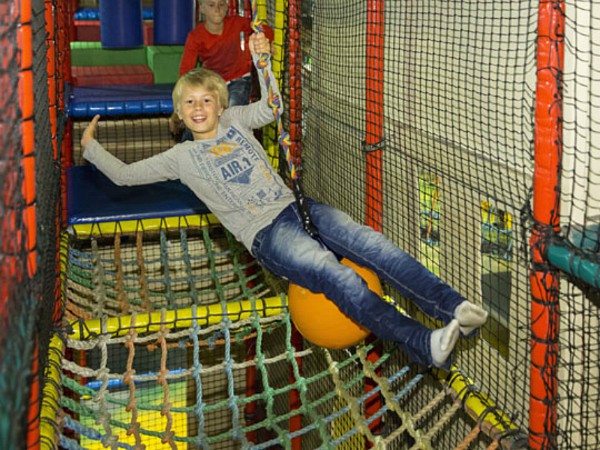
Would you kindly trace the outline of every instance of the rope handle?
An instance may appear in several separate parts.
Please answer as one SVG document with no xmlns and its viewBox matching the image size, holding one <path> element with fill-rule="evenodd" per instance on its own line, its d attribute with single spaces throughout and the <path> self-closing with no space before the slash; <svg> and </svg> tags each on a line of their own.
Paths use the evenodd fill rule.
<svg viewBox="0 0 600 450">
<path fill-rule="evenodd" d="M 268 104 L 272 108 L 275 118 L 278 136 L 278 143 L 287 163 L 288 169 L 292 182 L 292 189 L 298 206 L 302 221 L 303 227 L 308 234 L 314 238 L 318 238 L 318 232 L 312 221 L 301 184 L 300 179 L 300 172 L 295 166 L 291 152 L 291 139 L 289 133 L 284 129 L 281 110 L 281 99 L 274 91 L 271 78 L 269 74 L 271 68 L 270 55 L 264 52 L 260 57 L 257 63 L 258 68 L 265 81 L 268 93 Z M 256 0 L 252 0 L 252 28 L 254 32 L 263 32 L 262 23 L 258 18 Z"/>
</svg>

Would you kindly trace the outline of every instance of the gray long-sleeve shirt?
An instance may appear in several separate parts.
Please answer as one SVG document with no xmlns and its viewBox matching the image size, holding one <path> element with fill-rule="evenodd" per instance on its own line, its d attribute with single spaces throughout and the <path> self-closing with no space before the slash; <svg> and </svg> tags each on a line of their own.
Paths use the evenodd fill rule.
<svg viewBox="0 0 600 450">
<path fill-rule="evenodd" d="M 252 130 L 263 126 L 273 121 L 273 113 L 267 101 L 266 85 L 260 76 L 262 100 L 246 106 L 232 107 L 224 111 L 220 120 L 216 137 L 211 139 L 183 142 L 159 154 L 137 162 L 126 164 L 105 150 L 100 143 L 94 140 L 85 147 L 83 157 L 95 166 L 117 185 L 142 185 L 161 181 L 178 179 L 195 193 L 230 232 L 250 250 L 256 233 L 270 224 L 281 211 L 294 201 L 294 194 L 272 167 L 262 146 L 255 138 Z M 275 79 L 269 70 L 272 85 L 278 95 Z"/>
</svg>

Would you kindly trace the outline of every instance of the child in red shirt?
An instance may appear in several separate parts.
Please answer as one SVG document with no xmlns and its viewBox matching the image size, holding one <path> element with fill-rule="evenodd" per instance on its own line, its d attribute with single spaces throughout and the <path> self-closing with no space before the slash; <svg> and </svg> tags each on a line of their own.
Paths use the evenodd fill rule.
<svg viewBox="0 0 600 450">
<path fill-rule="evenodd" d="M 228 86 L 229 96 L 229 106 L 244 105 L 249 103 L 252 83 L 251 74 L 253 68 L 251 56 L 248 46 L 248 38 L 253 31 L 250 19 L 235 15 L 227 16 L 229 5 L 226 0 L 200 0 L 200 11 L 204 19 L 196 28 L 189 33 L 185 45 L 180 65 L 180 76 L 196 66 L 199 60 L 203 67 L 219 74 L 224 79 Z M 268 27 L 262 27 L 269 41 L 273 41 L 273 31 Z"/>
</svg>

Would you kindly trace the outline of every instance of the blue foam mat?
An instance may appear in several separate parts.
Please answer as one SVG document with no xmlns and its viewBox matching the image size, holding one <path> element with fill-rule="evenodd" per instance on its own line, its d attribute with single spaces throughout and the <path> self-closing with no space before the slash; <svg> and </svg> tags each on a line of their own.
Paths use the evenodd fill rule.
<svg viewBox="0 0 600 450">
<path fill-rule="evenodd" d="M 205 214 L 209 213 L 208 209 L 193 193 L 189 188 L 178 181 L 168 181 L 138 186 L 117 186 L 91 164 L 84 166 L 75 166 L 67 169 L 67 212 L 69 225 L 135 220 Z"/>
<path fill-rule="evenodd" d="M 173 110 L 172 97 L 173 84 L 154 84 L 152 85 L 121 85 L 99 86 L 76 86 L 71 88 L 69 92 L 69 102 L 68 109 L 70 117 L 91 117 L 97 114 L 104 115 L 148 115 L 171 114 Z"/>
<path fill-rule="evenodd" d="M 95 7 L 79 7 L 74 14 L 74 20 L 86 21 L 89 20 L 100 20 L 100 13 L 99 8 Z M 142 12 L 142 16 L 143 20 L 153 20 L 153 8 L 149 7 L 143 7 Z"/>
</svg>

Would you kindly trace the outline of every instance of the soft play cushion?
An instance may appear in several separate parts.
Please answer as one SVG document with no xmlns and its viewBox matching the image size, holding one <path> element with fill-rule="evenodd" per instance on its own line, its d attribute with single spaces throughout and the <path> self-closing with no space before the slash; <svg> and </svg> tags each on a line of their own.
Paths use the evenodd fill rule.
<svg viewBox="0 0 600 450">
<path fill-rule="evenodd" d="M 75 37 L 74 41 L 93 42 L 100 42 L 101 38 L 100 31 L 100 20 L 74 20 L 75 32 Z M 152 20 L 144 20 L 143 27 L 144 41 L 144 45 L 153 45 L 153 34 L 154 24 Z"/>
<path fill-rule="evenodd" d="M 99 20 L 100 16 L 99 7 L 79 7 L 74 14 L 74 20 Z M 154 11 L 152 7 L 142 7 L 142 16 L 144 20 L 148 20 L 153 19 L 153 11 Z"/>
<path fill-rule="evenodd" d="M 128 65 L 147 64 L 146 48 L 142 47 L 136 48 L 110 49 L 102 48 L 101 42 L 86 42 L 74 41 L 70 43 L 71 53 L 71 66 L 99 66 L 106 65 L 110 66 L 119 65 Z"/>
<path fill-rule="evenodd" d="M 133 85 L 154 84 L 154 75 L 151 69 L 145 65 L 118 65 L 114 66 L 72 66 L 73 86 L 94 86 L 117 85 Z"/>
<path fill-rule="evenodd" d="M 68 224 L 71 225 L 171 217 L 177 217 L 202 214 L 208 214 L 209 210 L 193 193 L 190 189 L 178 181 L 168 181 L 138 186 L 117 186 L 92 165 L 70 167 L 67 171 L 67 204 Z"/>
<path fill-rule="evenodd" d="M 74 20 L 75 32 L 75 41 L 98 42 L 100 41 L 100 20 Z"/>
<path fill-rule="evenodd" d="M 184 47 L 176 45 L 163 45 L 159 46 L 146 46 L 147 53 L 148 65 L 154 74 L 154 80 L 156 84 L 167 83 L 175 83 L 179 77 L 179 69 Z"/>
<path fill-rule="evenodd" d="M 151 85 L 131 85 L 97 86 L 89 87 L 85 86 L 73 87 L 70 92 L 68 109 L 70 117 L 91 117 L 96 114 L 107 115 L 134 115 L 139 114 L 146 115 L 171 114 L 173 110 L 172 99 L 173 84 L 153 84 Z"/>
</svg>

